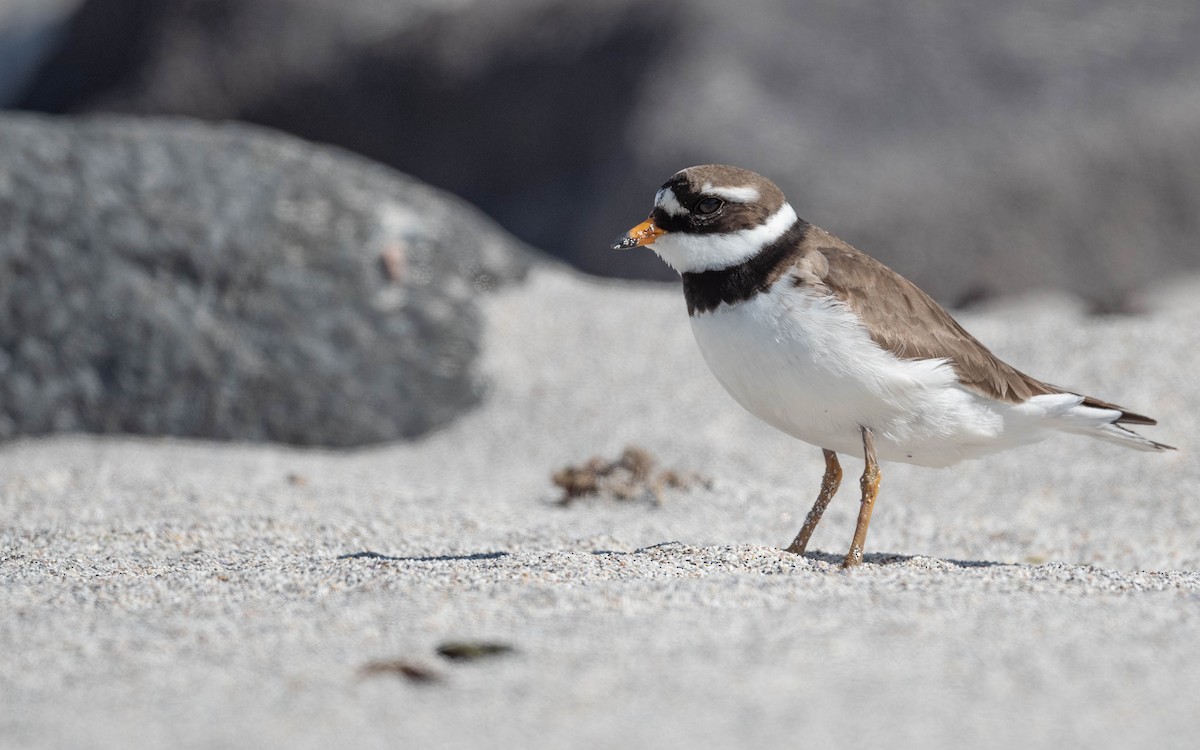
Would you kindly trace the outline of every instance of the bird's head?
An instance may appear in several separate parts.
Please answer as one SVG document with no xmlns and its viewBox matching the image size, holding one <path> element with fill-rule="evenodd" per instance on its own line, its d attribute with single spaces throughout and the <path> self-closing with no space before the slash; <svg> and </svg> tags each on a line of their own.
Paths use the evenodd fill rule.
<svg viewBox="0 0 1200 750">
<path fill-rule="evenodd" d="M 779 188 L 769 180 L 751 171 L 726 165 L 704 165 L 687 168 L 676 173 L 657 191 L 653 209 L 646 221 L 634 227 L 612 244 L 613 250 L 647 245 L 679 274 L 726 268 L 746 261 L 786 233 L 798 219 Z"/>
</svg>

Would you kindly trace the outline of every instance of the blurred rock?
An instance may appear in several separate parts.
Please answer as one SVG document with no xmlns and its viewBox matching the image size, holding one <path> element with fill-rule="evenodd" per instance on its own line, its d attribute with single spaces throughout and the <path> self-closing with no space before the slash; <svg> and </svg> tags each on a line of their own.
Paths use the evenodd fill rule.
<svg viewBox="0 0 1200 750">
<path fill-rule="evenodd" d="M 599 273 L 669 278 L 670 272 L 647 253 L 610 254 L 606 243 L 646 213 L 653 191 L 672 171 L 697 162 L 731 162 L 768 174 L 783 186 L 802 215 L 855 243 L 911 277 L 944 301 L 960 302 L 1033 287 L 1063 287 L 1083 294 L 1101 309 L 1122 309 L 1133 290 L 1154 279 L 1200 265 L 1194 242 L 1200 218 L 1200 6 L 1190 0 L 1163 0 L 1145 8 L 1118 2 L 1002 0 L 984 5 L 925 3 L 892 6 L 824 0 L 809 3 L 609 0 L 584 4 L 558 0 L 388 2 L 383 0 L 89 0 L 81 10 L 68 40 L 26 93 L 23 106 L 48 111 L 168 112 L 262 123 L 369 155 L 465 197 L 527 241 Z"/>
<path fill-rule="evenodd" d="M 512 0 L 505 3 L 360 0 L 87 0 L 58 54 L 25 93 L 20 108 L 48 112 L 170 113 L 210 119 L 236 119 L 275 127 L 316 142 L 339 144 L 451 191 L 482 208 L 529 243 L 565 257 L 592 255 L 602 264 L 611 261 L 608 240 L 580 245 L 581 231 L 611 199 L 608 194 L 633 165 L 621 161 L 626 127 L 643 81 L 674 22 L 666 13 L 673 1 L 607 0 L 582 4 L 560 0 Z M 658 270 L 660 263 L 642 255 L 642 268 Z"/>
<path fill-rule="evenodd" d="M 344 446 L 416 436 L 450 421 L 479 400 L 482 388 L 474 370 L 480 325 L 474 296 L 523 276 L 534 256 L 463 202 L 361 158 L 309 145 L 252 127 L 106 117 L 77 120 L 10 115 L 0 117 L 0 382 L 0 438 L 63 431 L 115 432 Z"/>
<path fill-rule="evenodd" d="M 29 79 L 39 66 L 57 47 L 58 41 L 72 14 L 82 0 L 0 0 L 0 107 L 10 106 L 29 83 Z"/>
</svg>

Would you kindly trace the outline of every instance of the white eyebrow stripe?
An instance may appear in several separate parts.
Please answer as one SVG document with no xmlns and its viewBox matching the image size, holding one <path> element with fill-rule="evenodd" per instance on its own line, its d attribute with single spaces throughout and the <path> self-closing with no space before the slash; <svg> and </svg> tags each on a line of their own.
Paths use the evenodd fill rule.
<svg viewBox="0 0 1200 750">
<path fill-rule="evenodd" d="M 725 187 L 715 187 L 709 183 L 705 183 L 702 189 L 703 193 L 709 194 L 735 202 L 748 203 L 758 201 L 761 196 L 757 188 L 751 186 Z"/>
<path fill-rule="evenodd" d="M 685 215 L 689 212 L 679 202 L 673 190 L 666 188 L 662 188 L 657 193 L 655 199 L 655 205 L 673 216 L 680 216 Z"/>
</svg>

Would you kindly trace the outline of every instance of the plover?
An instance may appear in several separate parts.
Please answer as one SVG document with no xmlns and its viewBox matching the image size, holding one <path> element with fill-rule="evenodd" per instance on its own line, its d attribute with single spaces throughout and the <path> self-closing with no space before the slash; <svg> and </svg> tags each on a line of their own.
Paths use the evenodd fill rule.
<svg viewBox="0 0 1200 750">
<path fill-rule="evenodd" d="M 1173 449 L 1132 432 L 1126 425 L 1155 425 L 1155 420 L 1107 402 L 1044 383 L 1001 361 L 918 287 L 888 267 L 827 232 L 799 218 L 775 183 L 749 170 L 723 165 L 702 165 L 678 171 L 658 190 L 650 217 L 615 241 L 614 250 L 646 245 L 680 275 L 692 329 L 704 359 L 719 382 L 740 405 L 771 426 L 824 450 L 825 471 L 819 495 L 788 551 L 801 555 L 842 479 L 838 452 L 864 459 L 861 503 L 853 539 L 843 565 L 861 565 L 865 540 L 881 477 L 878 461 L 896 461 L 937 468 L 1038 441 L 1058 432 L 1083 434 L 1146 452 Z"/>
</svg>

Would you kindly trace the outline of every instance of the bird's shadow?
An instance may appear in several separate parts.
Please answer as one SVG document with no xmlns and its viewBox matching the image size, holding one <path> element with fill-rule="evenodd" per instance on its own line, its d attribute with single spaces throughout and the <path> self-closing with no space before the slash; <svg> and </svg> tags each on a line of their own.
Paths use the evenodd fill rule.
<svg viewBox="0 0 1200 750">
<path fill-rule="evenodd" d="M 933 560 L 960 568 L 984 568 L 1010 566 L 1014 564 L 995 561 L 977 560 L 958 560 L 943 558 L 936 558 L 919 555 L 905 555 L 894 553 L 866 553 L 863 559 L 864 563 L 882 566 L 900 564 L 920 559 Z M 805 552 L 802 557 L 840 566 L 845 559 L 845 555 L 815 551 Z"/>
<path fill-rule="evenodd" d="M 978 560 L 958 560 L 917 555 L 905 555 L 894 553 L 869 553 L 864 555 L 863 562 L 876 565 L 893 565 L 921 559 L 933 560 L 960 568 L 984 568 L 1009 566 L 1014 564 L 994 561 Z M 815 551 L 807 551 L 800 557 L 841 567 L 845 555 Z M 629 551 L 603 550 L 593 550 L 592 555 L 625 555 L 642 553 L 652 549 L 667 547 L 678 543 L 674 542 L 665 542 Z"/>
<path fill-rule="evenodd" d="M 476 561 L 502 558 L 507 556 L 511 553 L 501 551 L 459 554 L 416 556 L 394 556 L 368 550 L 344 554 L 337 556 L 337 560 L 360 559 L 375 559 L 387 561 L 420 562 Z"/>
</svg>

